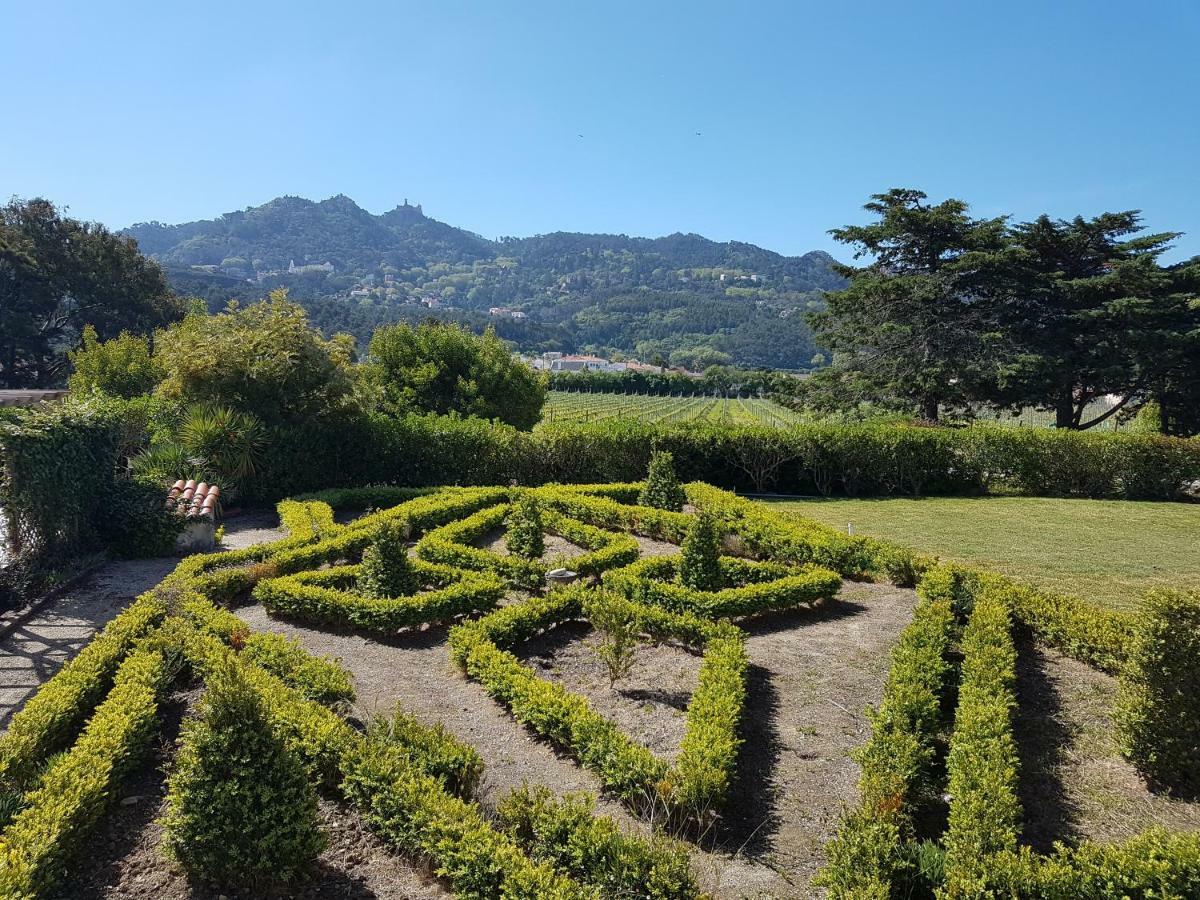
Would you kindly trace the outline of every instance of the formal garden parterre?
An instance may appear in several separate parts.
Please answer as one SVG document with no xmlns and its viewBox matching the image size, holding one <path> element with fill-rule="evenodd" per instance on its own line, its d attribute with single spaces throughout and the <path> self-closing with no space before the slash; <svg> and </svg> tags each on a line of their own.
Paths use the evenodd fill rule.
<svg viewBox="0 0 1200 900">
<path fill-rule="evenodd" d="M 273 544 L 186 558 L 159 587 L 139 598 L 37 693 L 0 739 L 0 893 L 7 897 L 54 896 L 125 778 L 139 767 L 159 728 L 165 696 L 178 685 L 210 685 L 184 732 L 164 816 L 174 859 L 252 893 L 266 882 L 251 863 L 272 860 L 299 873 L 322 839 L 311 825 L 314 790 L 357 812 L 394 851 L 428 867 L 454 895 L 466 897 L 699 897 L 703 879 L 689 864 L 689 847 L 722 829 L 732 781 L 758 775 L 738 770 L 747 713 L 746 627 L 769 629 L 782 610 L 834 615 L 843 578 L 916 586 L 920 600 L 896 646 L 868 741 L 859 753 L 860 793 L 829 846 L 821 882 L 836 897 L 946 896 L 1193 897 L 1200 886 L 1200 834 L 1153 831 L 1116 845 L 1082 841 L 1044 855 L 1022 845 L 1019 764 L 1014 736 L 1016 633 L 1025 629 L 1042 643 L 1122 678 L 1120 716 L 1136 764 L 1170 790 L 1194 790 L 1196 753 L 1187 727 L 1195 710 L 1167 686 L 1195 682 L 1194 639 L 1161 627 L 1165 620 L 1195 615 L 1196 598 L 1165 594 L 1140 616 L 1099 610 L 1073 598 L 1037 591 L 992 573 L 938 563 L 901 547 L 787 517 L 707 484 L 687 484 L 684 511 L 640 505 L 650 486 L 635 482 L 531 488 L 345 488 L 283 501 L 278 514 L 289 536 Z M 348 710 L 355 689 L 344 667 L 275 634 L 253 632 L 234 611 L 251 596 L 283 618 L 382 639 L 451 622 L 446 657 L 535 736 L 569 756 L 644 826 L 634 830 L 592 810 L 591 800 L 530 785 L 494 802 L 480 795 L 483 761 L 470 743 L 400 710 L 362 722 Z M 540 674 L 517 654 L 527 640 L 579 623 L 592 623 L 608 642 L 669 643 L 701 659 L 678 751 L 664 758 L 625 733 L 583 696 Z M 210 793 L 203 762 L 228 743 L 233 722 L 245 741 L 282 760 L 248 806 Z M 512 536 L 530 515 L 577 550 L 559 560 Z M 547 589 L 543 577 L 559 561 L 585 576 L 571 587 Z M 638 537 L 681 545 L 677 554 L 639 559 Z M 508 522 L 505 552 L 479 545 Z M 369 512 L 340 525 L 345 508 Z"/>
</svg>

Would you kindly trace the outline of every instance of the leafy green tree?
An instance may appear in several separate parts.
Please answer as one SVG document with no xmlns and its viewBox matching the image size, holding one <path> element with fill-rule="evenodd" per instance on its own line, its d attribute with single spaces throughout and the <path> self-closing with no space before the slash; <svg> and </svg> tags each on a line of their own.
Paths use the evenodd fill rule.
<svg viewBox="0 0 1200 900">
<path fill-rule="evenodd" d="M 150 393 L 163 377 L 161 367 L 151 354 L 150 339 L 146 336 L 123 332 L 115 338 L 100 342 L 93 324 L 83 326 L 81 348 L 67 353 L 74 370 L 68 380 L 69 388 L 74 395 L 101 394 L 128 399 Z"/>
<path fill-rule="evenodd" d="M 546 390 L 544 379 L 518 360 L 490 328 L 481 337 L 453 324 L 428 321 L 414 328 L 403 323 L 377 330 L 369 346 L 370 361 L 363 367 L 363 383 L 377 404 L 388 410 L 460 414 L 498 420 L 524 429 L 531 428 L 540 418 Z"/>
<path fill-rule="evenodd" d="M 367 596 L 382 599 L 405 596 L 416 592 L 418 585 L 418 580 L 408 553 L 406 534 L 402 525 L 395 522 L 385 522 L 378 527 L 369 546 L 364 550 L 357 581 L 357 589 Z"/>
<path fill-rule="evenodd" d="M 513 504 L 508 520 L 508 529 L 506 535 L 506 546 L 510 553 L 531 560 L 540 559 L 545 550 L 544 539 L 544 525 L 542 520 L 540 503 L 532 496 L 524 492 Z"/>
<path fill-rule="evenodd" d="M 327 415 L 347 404 L 351 389 L 352 340 L 340 335 L 328 341 L 308 325 L 304 309 L 288 300 L 285 291 L 274 291 L 267 300 L 241 309 L 234 303 L 218 315 L 190 314 L 181 323 L 161 333 L 155 353 L 167 374 L 158 392 L 167 398 L 218 404 L 253 415 L 269 425 L 305 421 Z"/>
<path fill-rule="evenodd" d="M 701 512 L 694 517 L 683 544 L 681 560 L 678 574 L 680 583 L 695 590 L 714 591 L 722 587 L 723 580 L 719 563 L 720 549 L 720 539 L 714 518 L 709 513 Z"/>
<path fill-rule="evenodd" d="M 970 398 L 973 386 L 989 379 L 991 307 L 1008 280 L 1012 256 L 1004 218 L 971 219 L 966 202 L 952 198 L 931 206 L 922 191 L 894 189 L 874 196 L 863 208 L 879 216 L 876 222 L 831 230 L 835 239 L 854 248 L 855 260 L 868 255 L 872 261 L 865 266 L 835 265 L 835 270 L 850 280 L 848 288 L 826 294 L 827 309 L 809 315 L 820 345 L 835 353 L 835 367 L 859 370 L 875 385 L 880 395 L 901 398 L 913 404 L 923 419 L 938 422 L 941 406 L 960 404 Z"/>
<path fill-rule="evenodd" d="M 134 240 L 113 234 L 102 226 L 65 217 L 48 200 L 36 199 L 25 202 L 15 200 L 0 208 L 0 387 L 46 387 L 61 383 L 67 371 L 66 349 L 76 344 L 84 327 L 91 324 L 99 341 L 114 338 L 123 331 L 142 333 L 182 317 L 183 305 L 169 287 L 159 265 L 143 256 Z"/>
<path fill-rule="evenodd" d="M 163 821 L 168 850 L 191 872 L 207 880 L 239 887 L 291 881 L 316 857 L 325 843 L 318 826 L 317 797 L 301 762 L 272 729 L 261 698 L 238 664 L 228 660 L 209 675 L 200 717 L 186 722 L 175 769 L 168 780 L 167 811 Z"/>
<path fill-rule="evenodd" d="M 1058 428 L 1087 429 L 1117 413 L 1129 403 L 1143 397 L 1161 375 L 1170 351 L 1188 330 L 1189 311 L 1186 296 L 1173 290 L 1171 278 L 1157 261 L 1176 233 L 1133 236 L 1142 230 L 1137 212 L 1104 213 L 1092 219 L 1054 220 L 1045 215 L 1013 228 L 1014 242 L 1021 255 L 1014 265 L 1014 288 L 998 310 L 998 327 L 1009 345 L 1000 374 L 996 399 L 1014 407 L 1033 406 L 1054 410 Z M 1106 395 L 1117 395 L 1121 400 L 1106 411 L 1088 419 L 1087 406 Z"/>
<path fill-rule="evenodd" d="M 684 490 L 677 477 L 673 461 L 673 454 L 666 451 L 660 451 L 652 454 L 645 483 L 640 493 L 638 503 L 642 505 L 676 512 L 681 511 L 686 500 Z"/>
</svg>

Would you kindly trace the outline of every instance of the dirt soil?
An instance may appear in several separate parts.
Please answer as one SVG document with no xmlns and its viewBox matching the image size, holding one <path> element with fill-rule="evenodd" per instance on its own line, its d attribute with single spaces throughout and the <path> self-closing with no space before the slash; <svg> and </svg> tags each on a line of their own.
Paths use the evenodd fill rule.
<svg viewBox="0 0 1200 900">
<path fill-rule="evenodd" d="M 684 735 L 687 709 L 701 664 L 701 655 L 678 646 L 643 644 L 636 648 L 633 667 L 629 675 L 611 689 L 607 669 L 596 653 L 600 636 L 586 623 L 571 623 L 527 642 L 518 649 L 517 655 L 536 669 L 539 675 L 587 698 L 596 710 L 613 721 L 627 734 L 664 758 L 674 759 Z"/>
<path fill-rule="evenodd" d="M 1019 644 L 1017 692 L 1019 707 L 1015 728 L 1021 759 L 1021 797 L 1025 811 L 1025 841 L 1038 850 L 1049 850 L 1054 840 L 1072 841 L 1082 839 L 1110 842 L 1122 841 L 1156 824 L 1173 831 L 1200 830 L 1200 802 L 1184 802 L 1149 790 L 1145 782 L 1120 755 L 1111 716 L 1116 693 L 1116 679 L 1024 637 Z"/>
<path fill-rule="evenodd" d="M 823 861 L 821 848 L 832 834 L 844 805 L 855 803 L 857 767 L 847 756 L 868 735 L 864 706 L 877 701 L 892 644 L 911 616 L 913 593 L 888 586 L 847 583 L 838 602 L 823 611 L 780 614 L 748 626 L 751 664 L 743 752 L 726 822 L 717 833 L 701 836 L 694 852 L 694 868 L 706 887 L 722 897 L 819 897 L 808 883 Z M 445 627 L 432 627 L 383 641 L 355 634 L 338 634 L 271 619 L 260 605 L 248 605 L 236 612 L 253 627 L 298 638 L 310 651 L 335 656 L 355 675 L 360 716 L 389 711 L 397 704 L 426 723 L 439 722 L 478 749 L 487 765 L 481 795 L 485 807 L 525 782 L 546 784 L 559 793 L 600 790 L 596 777 L 522 727 L 477 684 L 463 677 L 449 662 Z M 639 669 L 615 696 L 589 647 L 588 627 L 579 624 L 529 643 L 522 652 L 549 677 L 564 679 L 654 749 L 668 755 L 676 749 L 683 732 L 683 712 L 700 660 L 680 648 L 646 648 L 638 653 Z M 645 829 L 616 803 L 602 798 L 598 809 L 633 829 Z M 675 552 L 673 545 L 650 542 L 652 552 Z"/>
</svg>

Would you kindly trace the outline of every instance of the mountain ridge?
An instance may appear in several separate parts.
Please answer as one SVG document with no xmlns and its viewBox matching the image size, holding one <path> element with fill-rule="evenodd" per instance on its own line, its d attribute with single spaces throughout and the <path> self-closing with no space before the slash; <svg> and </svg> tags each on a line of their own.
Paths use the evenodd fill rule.
<svg viewBox="0 0 1200 900">
<path fill-rule="evenodd" d="M 670 358 L 692 364 L 726 362 L 786 368 L 806 368 L 815 350 L 801 313 L 821 306 L 821 292 L 842 286 L 830 255 L 820 250 L 793 257 L 740 241 L 717 242 L 696 233 L 677 232 L 657 237 L 558 231 L 524 237 L 486 237 L 427 216 L 420 205 L 406 201 L 383 213 L 372 214 L 343 193 L 317 201 L 289 194 L 211 219 L 170 225 L 159 222 L 138 223 L 122 230 L 165 267 L 177 291 L 205 296 L 214 307 L 228 298 L 252 299 L 275 287 L 287 287 L 323 328 L 350 330 L 364 340 L 379 323 L 435 315 L 480 326 L 489 322 L 524 349 L 594 350 Z"/>
</svg>

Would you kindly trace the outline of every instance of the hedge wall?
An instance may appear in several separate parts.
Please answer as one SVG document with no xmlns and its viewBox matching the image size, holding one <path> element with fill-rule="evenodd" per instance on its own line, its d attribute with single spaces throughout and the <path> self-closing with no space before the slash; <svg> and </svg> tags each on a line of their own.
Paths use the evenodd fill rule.
<svg viewBox="0 0 1200 900">
<path fill-rule="evenodd" d="M 660 426 L 629 421 L 542 426 L 530 433 L 484 422 L 441 417 L 357 417 L 334 425 L 314 425 L 279 435 L 270 458 L 250 490 L 265 500 L 326 487 L 377 483 L 413 485 L 631 481 L 643 477 L 653 448 L 672 451 L 679 477 L 736 489 L 815 495 L 845 494 L 855 496 L 978 494 L 997 488 L 1033 495 L 1179 500 L 1200 480 L 1200 441 L 1195 439 L 980 426 L 959 429 L 890 425 L 805 424 L 788 429 L 706 426 Z"/>
</svg>

